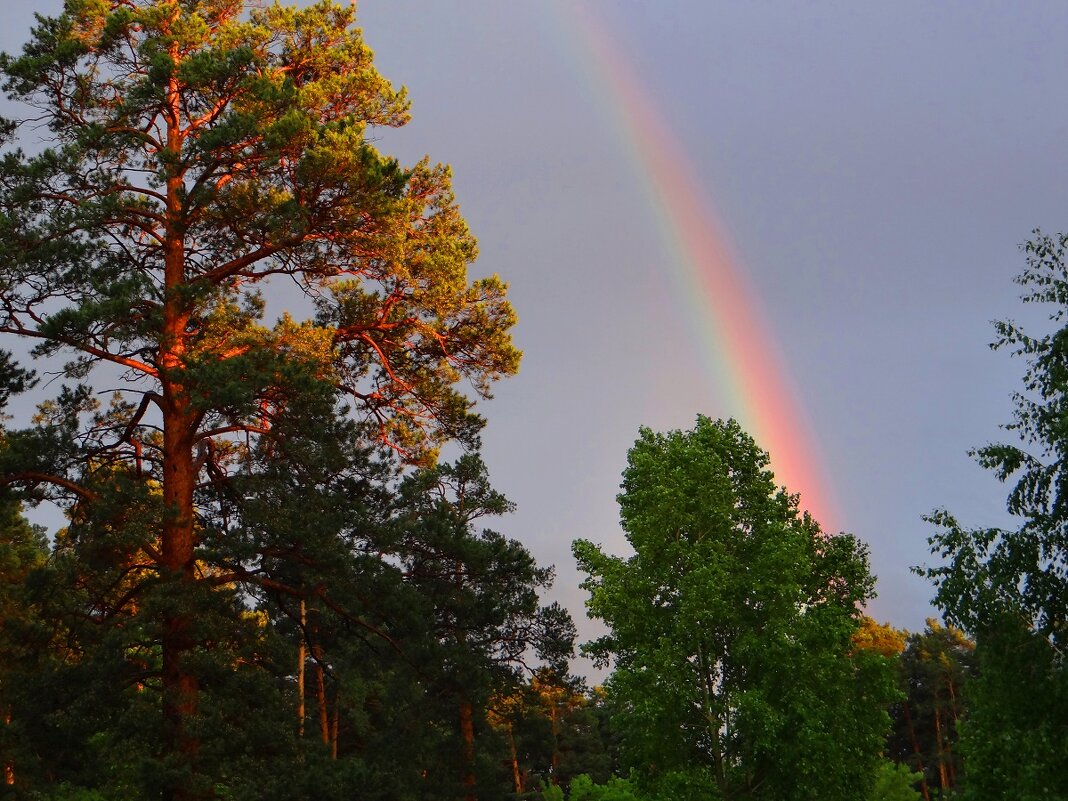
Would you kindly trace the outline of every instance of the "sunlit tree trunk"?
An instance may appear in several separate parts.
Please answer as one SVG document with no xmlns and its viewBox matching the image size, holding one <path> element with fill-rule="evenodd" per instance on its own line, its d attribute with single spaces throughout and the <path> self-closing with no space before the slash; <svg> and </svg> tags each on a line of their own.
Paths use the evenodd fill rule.
<svg viewBox="0 0 1068 801">
<path fill-rule="evenodd" d="M 507 727 L 507 731 L 513 776 L 514 787 L 516 794 L 522 794 L 524 791 L 524 784 L 522 775 L 519 766 L 513 723 L 508 720 Z"/>
<path fill-rule="evenodd" d="M 307 654 L 305 637 L 306 625 L 306 605 L 303 598 L 300 602 L 300 637 L 298 649 L 297 682 L 297 697 L 298 736 L 303 738 L 305 727 L 305 678 Z"/>
<path fill-rule="evenodd" d="M 186 280 L 183 218 L 184 181 L 179 167 L 183 145 L 181 99 L 177 75 L 171 75 L 165 100 L 166 150 L 171 164 L 166 182 L 163 325 L 159 353 L 163 432 L 163 491 L 165 514 L 161 532 L 162 571 L 164 580 L 175 584 L 170 600 L 194 598 L 195 567 L 194 500 L 195 473 L 192 441 L 197 419 L 180 374 L 184 366 L 185 341 L 188 313 L 182 291 Z M 199 684 L 184 662 L 194 643 L 190 611 L 171 608 L 164 614 L 162 640 L 162 681 L 164 714 L 168 721 L 173 751 L 185 756 L 190 767 L 194 767 L 199 746 L 188 725 L 197 711 Z M 197 791 L 181 780 L 174 788 L 164 788 L 164 798 L 179 801 L 195 797 Z M 176 64 L 179 60 L 178 45 L 174 43 L 169 54 Z"/>
<path fill-rule="evenodd" d="M 941 713 L 936 704 L 935 715 L 935 721 L 937 752 L 939 775 L 941 791 L 940 795 L 943 795 L 950 785 L 947 774 L 946 761 L 946 754 L 944 749 L 941 719 Z"/>
<path fill-rule="evenodd" d="M 321 739 L 324 745 L 330 745 L 330 726 L 325 684 L 325 672 L 321 660 L 321 650 L 318 645 L 313 645 L 313 654 L 316 660 L 315 668 L 317 687 L 317 696 Z"/>
</svg>

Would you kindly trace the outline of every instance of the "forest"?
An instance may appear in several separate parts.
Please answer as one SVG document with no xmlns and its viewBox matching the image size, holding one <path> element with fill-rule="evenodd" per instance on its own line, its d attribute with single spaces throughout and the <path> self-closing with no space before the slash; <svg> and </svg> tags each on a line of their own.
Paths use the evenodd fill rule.
<svg viewBox="0 0 1068 801">
<path fill-rule="evenodd" d="M 46 801 L 427 799 L 581 801 L 1054 801 L 1068 795 L 1068 235 L 1034 231 L 1022 252 L 1021 298 L 1048 311 L 1048 331 L 997 322 L 994 345 L 1027 365 L 1004 442 L 977 447 L 972 456 L 1003 483 L 1015 528 L 968 528 L 947 508 L 928 516 L 932 567 L 921 568 L 942 618 L 909 633 L 864 614 L 876 588 L 864 541 L 826 531 L 772 475 L 770 455 L 735 421 L 697 415 L 691 430 L 638 430 L 616 498 L 631 556 L 617 556 L 585 538 L 572 543 L 590 616 L 606 633 L 582 644 L 568 610 L 548 599 L 555 571 L 492 526 L 514 506 L 493 484 L 480 454 L 481 401 L 521 366 L 505 281 L 468 276 L 478 248 L 456 202 L 450 168 L 427 159 L 406 166 L 377 150 L 377 131 L 409 122 L 409 98 L 378 73 L 349 4 L 327 0 L 300 7 L 233 0 L 66 0 L 62 15 L 40 18 L 21 54 L 0 56 L 5 92 L 27 115 L 0 125 L 0 798 Z M 598 686 L 573 672 L 580 651 L 609 673 Z M 30 521 L 39 507 L 60 508 L 65 523 L 54 532 Z M 282 295 L 293 304 L 273 322 L 266 311 Z"/>
</svg>

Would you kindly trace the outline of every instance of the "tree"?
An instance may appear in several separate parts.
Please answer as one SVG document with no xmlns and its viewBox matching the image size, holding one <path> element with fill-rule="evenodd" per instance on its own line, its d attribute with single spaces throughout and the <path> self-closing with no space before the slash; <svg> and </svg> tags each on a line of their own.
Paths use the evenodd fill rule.
<svg viewBox="0 0 1068 801">
<path fill-rule="evenodd" d="M 966 716 L 965 700 L 969 690 L 969 684 L 975 673 L 974 645 L 958 628 L 943 626 L 933 619 L 928 619 L 924 632 L 911 634 L 897 663 L 900 683 L 905 695 L 902 701 L 891 708 L 892 730 L 888 743 L 888 756 L 921 774 L 920 789 L 925 799 L 946 797 L 959 786 L 962 763 L 958 747 L 959 726 Z"/>
<path fill-rule="evenodd" d="M 881 655 L 851 647 L 860 617 L 858 605 L 873 593 L 865 549 L 853 536 L 825 536 L 812 518 L 799 514 L 796 497 L 775 486 L 766 455 L 736 423 L 699 418 L 693 431 L 658 434 L 644 428 L 628 457 L 619 499 L 623 529 L 635 553 L 630 559 L 607 555 L 588 541 L 573 545 L 589 593 L 588 610 L 611 630 L 586 648 L 602 664 L 615 663 L 606 690 L 622 708 L 617 721 L 623 733 L 624 756 L 643 783 L 670 798 L 829 799 L 863 797 L 870 788 L 888 721 L 884 706 L 893 694 L 890 667 Z"/>
<path fill-rule="evenodd" d="M 1024 288 L 1023 303 L 1049 305 L 1054 330 L 1037 337 L 1010 320 L 995 323 L 994 349 L 1006 348 L 1027 361 L 1023 392 L 1016 393 L 1014 419 L 1004 428 L 1017 436 L 1018 442 L 989 444 L 972 452 L 978 462 L 1010 486 L 1006 507 L 1020 522 L 1016 528 L 965 529 L 949 511 L 937 511 L 927 519 L 940 529 L 929 539 L 933 552 L 944 564 L 923 571 L 937 586 L 935 601 L 948 622 L 975 637 L 979 678 L 972 682 L 969 718 L 960 738 L 965 760 L 965 795 L 977 799 L 1051 799 L 1064 797 L 1062 777 L 1068 774 L 1068 675 L 1064 661 L 1068 640 L 1068 374 L 1068 260 L 1068 235 L 1047 236 L 1036 230 L 1033 239 L 1024 245 L 1027 266 L 1015 281 Z"/>
<path fill-rule="evenodd" d="M 491 530 L 475 528 L 483 517 L 511 512 L 511 502 L 490 486 L 486 467 L 473 453 L 452 464 L 416 472 L 400 484 L 397 500 L 398 541 L 396 551 L 407 585 L 416 591 L 427 628 L 430 653 L 419 661 L 428 667 L 426 679 L 452 710 L 458 725 L 458 750 L 442 760 L 445 775 L 435 779 L 447 783 L 452 766 L 461 766 L 458 785 L 469 800 L 485 796 L 484 781 L 480 782 L 475 732 L 488 730 L 487 710 L 491 697 L 516 690 L 520 682 L 520 672 L 534 657 L 563 674 L 574 647 L 574 625 L 568 613 L 556 603 L 540 606 L 538 592 L 552 583 L 553 569 L 538 567 L 526 547 Z"/>
<path fill-rule="evenodd" d="M 448 168 L 424 162 L 406 170 L 371 145 L 373 127 L 402 125 L 408 118 L 406 98 L 377 73 L 348 6 L 324 0 L 306 8 L 247 8 L 243 0 L 67 0 L 60 17 L 41 18 L 21 56 L 0 60 L 10 98 L 30 105 L 48 139 L 34 156 L 9 146 L 0 164 L 0 243 L 6 258 L 0 285 L 0 332 L 34 342 L 36 358 L 66 354 L 69 385 L 43 407 L 36 427 L 9 432 L 0 455 L 0 479 L 34 499 L 53 499 L 99 528 L 104 519 L 91 509 L 120 487 L 136 488 L 153 518 L 139 522 L 131 543 L 144 567 L 127 602 L 152 585 L 169 751 L 184 764 L 163 791 L 168 798 L 208 793 L 195 774 L 199 748 L 195 732 L 200 679 L 196 655 L 207 640 L 200 612 L 227 606 L 258 578 L 235 557 L 213 566 L 203 546 L 234 477 L 250 466 L 252 448 L 287 408 L 299 408 L 310 392 L 343 398 L 374 438 L 412 462 L 430 462 L 443 441 L 475 442 L 481 422 L 458 382 L 485 396 L 494 380 L 516 371 L 519 355 L 508 338 L 514 317 L 497 277 L 468 282 L 466 269 L 477 249 L 452 197 Z M 312 321 L 264 324 L 261 291 L 272 281 L 297 287 L 317 310 Z M 87 381 L 120 387 L 102 409 Z M 17 125 L 5 121 L 2 132 L 9 145 Z"/>
<path fill-rule="evenodd" d="M 567 788 L 575 777 L 584 775 L 598 782 L 607 781 L 612 775 L 611 757 L 604 729 L 599 691 L 586 692 L 580 679 L 560 675 L 543 667 L 532 675 L 529 682 L 510 693 L 495 696 L 490 703 L 490 723 L 506 739 L 514 792 L 521 797 L 531 789 L 544 784 L 558 785 Z"/>
<path fill-rule="evenodd" d="M 854 644 L 857 648 L 875 652 L 887 658 L 896 660 L 905 649 L 908 636 L 908 631 L 894 628 L 891 624 L 881 624 L 866 615 L 862 615 L 859 626 L 852 638 Z"/>
</svg>

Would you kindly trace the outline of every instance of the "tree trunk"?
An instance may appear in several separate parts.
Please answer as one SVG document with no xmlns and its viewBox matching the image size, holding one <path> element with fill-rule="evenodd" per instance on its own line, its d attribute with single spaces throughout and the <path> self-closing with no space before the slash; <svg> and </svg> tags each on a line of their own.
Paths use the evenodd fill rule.
<svg viewBox="0 0 1068 801">
<path fill-rule="evenodd" d="M 473 713 L 472 704 L 465 698 L 461 698 L 459 709 L 460 726 L 462 739 L 463 777 L 463 782 L 465 789 L 465 801 L 477 801 L 476 792 L 476 778 L 474 770 L 475 755 L 474 738 Z"/>
<path fill-rule="evenodd" d="M 317 695 L 319 714 L 319 718 L 321 739 L 324 745 L 330 745 L 330 730 L 328 709 L 326 697 L 325 680 L 325 671 L 319 658 L 321 654 L 320 650 L 317 646 L 313 646 L 313 653 L 315 653 L 317 659 L 315 668 L 317 684 Z"/>
<path fill-rule="evenodd" d="M 172 752 L 185 757 L 187 769 L 195 775 L 199 745 L 187 724 L 197 712 L 198 680 L 185 666 L 185 657 L 194 646 L 192 611 L 174 606 L 196 596 L 194 510 L 195 471 L 193 450 L 197 417 L 182 377 L 189 313 L 183 291 L 186 284 L 183 211 L 184 179 L 180 165 L 183 143 L 181 99 L 176 71 L 169 79 L 165 98 L 166 150 L 171 163 L 166 180 L 165 234 L 163 244 L 164 270 L 163 316 L 159 347 L 159 362 L 163 435 L 163 493 L 165 517 L 161 527 L 161 577 L 170 584 L 170 603 L 163 615 L 162 648 L 163 713 L 168 723 Z M 162 789 L 164 801 L 185 801 L 200 795 L 192 782 L 179 779 L 174 787 Z M 177 43 L 172 46 L 170 54 L 176 63 L 180 60 Z"/>
<path fill-rule="evenodd" d="M 937 747 L 938 765 L 941 791 L 940 796 L 944 796 L 945 792 L 950 785 L 948 779 L 946 767 L 946 759 L 943 742 L 941 719 L 941 714 L 936 706 L 935 715 L 936 739 Z"/>
<path fill-rule="evenodd" d="M 332 760 L 337 760 L 338 756 L 339 706 L 339 696 L 340 688 L 335 686 L 330 737 L 331 755 Z"/>
<path fill-rule="evenodd" d="M 301 598 L 300 605 L 300 643 L 298 649 L 297 688 L 298 702 L 297 706 L 298 728 L 298 736 L 303 739 L 305 726 L 305 693 L 306 643 L 305 637 L 306 625 L 306 608 L 305 601 Z"/>
<path fill-rule="evenodd" d="M 953 757 L 954 748 L 953 747 L 956 743 L 956 739 L 958 719 L 958 707 L 954 684 L 951 676 L 947 676 L 947 684 L 950 701 L 950 711 L 952 718 L 953 731 L 949 734 L 952 738 L 946 749 L 949 774 L 950 787 L 955 787 L 957 783 L 956 768 L 956 761 Z"/>
<path fill-rule="evenodd" d="M 188 724 L 196 714 L 199 688 L 196 676 L 187 669 L 186 657 L 195 645 L 192 610 L 181 606 L 196 597 L 195 552 L 193 513 L 194 468 L 191 444 L 187 435 L 190 415 L 181 388 L 170 385 L 165 389 L 163 490 L 166 516 L 162 525 L 161 546 L 161 578 L 170 585 L 168 604 L 163 614 L 161 638 L 163 709 L 169 732 L 172 752 L 185 758 L 188 770 L 194 773 L 199 745 Z M 164 788 L 164 799 L 178 801 L 198 797 L 190 782 L 179 780 L 174 788 Z"/>
<path fill-rule="evenodd" d="M 10 761 L 5 761 L 3 766 L 4 782 L 5 785 L 14 785 L 15 781 L 15 772 L 14 763 Z M 12 720 L 10 710 L 6 710 L 4 716 L 4 726 L 10 726 Z"/>
<path fill-rule="evenodd" d="M 731 793 L 724 768 L 723 759 L 721 730 L 722 724 L 713 712 L 712 699 L 714 695 L 713 688 L 713 678 L 710 673 L 710 666 L 706 661 L 700 640 L 696 644 L 696 653 L 701 682 L 702 706 L 702 712 L 705 718 L 712 747 L 712 755 L 713 769 L 718 789 L 724 797 L 728 797 Z"/>
<path fill-rule="evenodd" d="M 551 697 L 551 708 L 550 717 L 552 742 L 551 765 L 551 780 L 553 785 L 559 785 L 559 733 L 558 708 L 555 699 Z"/>
<path fill-rule="evenodd" d="M 912 719 L 910 707 L 906 699 L 902 704 L 914 752 L 916 756 L 918 764 L 918 769 L 921 774 L 921 791 L 924 801 L 930 801 L 930 797 L 926 779 L 926 774 L 921 751 L 919 746 Z"/>
<path fill-rule="evenodd" d="M 511 761 L 513 776 L 514 788 L 517 795 L 524 793 L 524 784 L 522 775 L 519 768 L 517 752 L 512 722 L 508 721 L 507 726 L 508 738 L 510 749 Z"/>
</svg>

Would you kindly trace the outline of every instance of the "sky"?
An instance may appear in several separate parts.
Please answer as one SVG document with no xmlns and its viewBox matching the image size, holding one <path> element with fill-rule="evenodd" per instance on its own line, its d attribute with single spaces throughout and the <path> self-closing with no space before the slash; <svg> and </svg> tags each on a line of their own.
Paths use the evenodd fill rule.
<svg viewBox="0 0 1068 801">
<path fill-rule="evenodd" d="M 410 164 L 425 154 L 452 165 L 459 202 L 481 246 L 472 275 L 501 274 L 520 319 L 514 337 L 525 354 L 519 375 L 501 383 L 480 409 L 488 419 L 483 452 L 496 485 L 518 505 L 516 513 L 493 524 L 558 570 L 553 598 L 567 605 L 590 637 L 569 543 L 580 536 L 626 555 L 615 499 L 628 450 L 642 425 L 661 431 L 693 427 L 696 416 L 731 417 L 769 434 L 772 463 L 793 461 L 788 472 L 805 502 L 817 496 L 825 528 L 853 533 L 869 545 L 879 594 L 868 609 L 877 618 L 914 631 L 923 627 L 933 589 L 909 567 L 931 563 L 923 515 L 945 506 L 967 525 L 1005 524 L 1005 489 L 968 457 L 968 449 L 1003 437 L 1023 364 L 989 348 L 994 319 L 1016 318 L 1042 331 L 1044 315 L 1021 306 L 1012 278 L 1025 266 L 1019 247 L 1036 227 L 1052 233 L 1068 226 L 1068 105 L 1062 101 L 1068 66 L 1068 7 L 1061 3 L 710 2 L 706 0 L 359 0 L 359 21 L 382 74 L 410 91 L 413 120 L 405 129 L 381 133 L 379 148 Z M 5 0 L 0 49 L 18 49 L 35 12 L 54 13 L 60 0 Z M 741 288 L 737 296 L 717 290 L 717 269 Z"/>
</svg>

